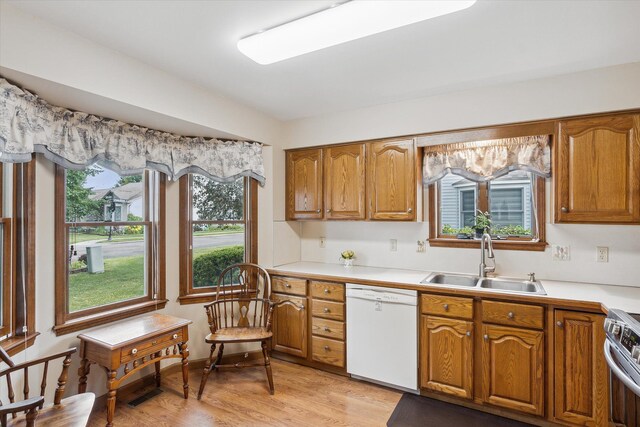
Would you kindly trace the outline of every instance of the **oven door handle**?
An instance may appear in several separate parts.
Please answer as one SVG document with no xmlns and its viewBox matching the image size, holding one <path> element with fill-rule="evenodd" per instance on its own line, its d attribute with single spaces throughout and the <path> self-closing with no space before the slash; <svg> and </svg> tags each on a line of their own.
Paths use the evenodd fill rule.
<svg viewBox="0 0 640 427">
<path fill-rule="evenodd" d="M 611 372 L 631 390 L 636 395 L 640 396 L 640 385 L 639 385 L 632 381 L 630 377 L 621 369 L 613 358 L 611 354 L 612 349 L 609 340 L 605 339 L 604 348 L 604 353 L 607 364 L 611 370 Z"/>
</svg>

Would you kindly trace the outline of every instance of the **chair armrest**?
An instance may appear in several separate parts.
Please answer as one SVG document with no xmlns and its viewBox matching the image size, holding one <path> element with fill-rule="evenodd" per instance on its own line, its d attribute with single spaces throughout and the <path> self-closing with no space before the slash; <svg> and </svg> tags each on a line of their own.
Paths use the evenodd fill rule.
<svg viewBox="0 0 640 427">
<path fill-rule="evenodd" d="M 43 396 L 39 396 L 31 398 L 25 400 L 0 406 L 0 416 L 2 416 L 19 412 L 27 411 L 32 409 L 37 408 L 44 403 L 45 399 Z"/>
</svg>

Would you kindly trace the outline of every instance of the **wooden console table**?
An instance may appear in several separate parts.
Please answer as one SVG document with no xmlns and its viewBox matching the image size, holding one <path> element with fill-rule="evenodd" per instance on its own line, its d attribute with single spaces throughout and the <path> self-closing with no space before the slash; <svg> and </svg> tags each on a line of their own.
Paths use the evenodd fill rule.
<svg viewBox="0 0 640 427">
<path fill-rule="evenodd" d="M 79 393 L 85 393 L 90 366 L 94 363 L 106 369 L 108 394 L 107 405 L 107 427 L 113 426 L 117 390 L 123 381 L 134 373 L 154 363 L 156 385 L 160 387 L 160 360 L 172 358 L 182 358 L 184 399 L 188 399 L 188 326 L 193 321 L 160 314 L 146 316 L 117 323 L 77 336 L 81 340 L 80 349 L 81 364 L 78 371 L 79 377 Z M 118 369 L 124 365 L 124 373 L 120 378 L 116 378 Z"/>
</svg>

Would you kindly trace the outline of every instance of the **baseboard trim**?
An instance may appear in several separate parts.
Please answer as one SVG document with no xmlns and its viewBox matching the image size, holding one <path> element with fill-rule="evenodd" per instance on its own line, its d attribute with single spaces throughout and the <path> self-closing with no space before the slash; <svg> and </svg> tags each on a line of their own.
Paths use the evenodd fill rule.
<svg viewBox="0 0 640 427">
<path fill-rule="evenodd" d="M 144 388 L 155 384 L 155 373 L 151 373 L 122 386 L 118 390 L 117 395 L 131 392 L 135 390 Z M 253 351 L 224 355 L 222 359 L 222 364 L 233 364 L 245 361 L 253 361 L 263 358 L 262 351 Z M 161 369 L 161 377 L 164 378 L 169 375 L 176 373 L 181 372 L 182 368 L 182 364 L 178 362 L 165 367 Z M 189 360 L 189 371 L 200 371 L 204 369 L 208 358 L 200 358 L 202 359 Z M 93 407 L 92 412 L 100 411 L 106 406 L 107 398 L 107 392 L 103 395 L 96 397 Z M 192 390 L 194 385 L 190 378 L 189 386 Z M 195 384 L 196 388 L 199 383 Z"/>
</svg>

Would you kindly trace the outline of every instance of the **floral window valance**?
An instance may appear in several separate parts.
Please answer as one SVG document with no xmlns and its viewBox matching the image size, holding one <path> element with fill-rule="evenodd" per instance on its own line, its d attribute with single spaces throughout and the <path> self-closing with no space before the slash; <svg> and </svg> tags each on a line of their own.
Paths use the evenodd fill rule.
<svg viewBox="0 0 640 427">
<path fill-rule="evenodd" d="M 545 135 L 530 136 L 440 145 L 424 147 L 423 177 L 425 185 L 436 182 L 448 173 L 459 175 L 476 182 L 483 182 L 491 180 L 515 170 L 524 170 L 540 176 L 547 177 L 551 176 L 549 136 Z"/>
<path fill-rule="evenodd" d="M 43 153 L 46 158 L 66 168 L 82 169 L 94 163 L 98 163 L 122 175 L 140 174 L 144 169 L 153 169 L 164 173 L 174 180 L 188 173 L 199 173 L 219 182 L 231 182 L 242 176 L 253 177 L 264 185 L 265 177 L 261 142 L 233 141 L 180 136 L 143 127 L 51 105 L 37 96 L 12 84 L 0 77 L 0 162 L 20 163 L 29 161 L 33 152 Z"/>
</svg>

